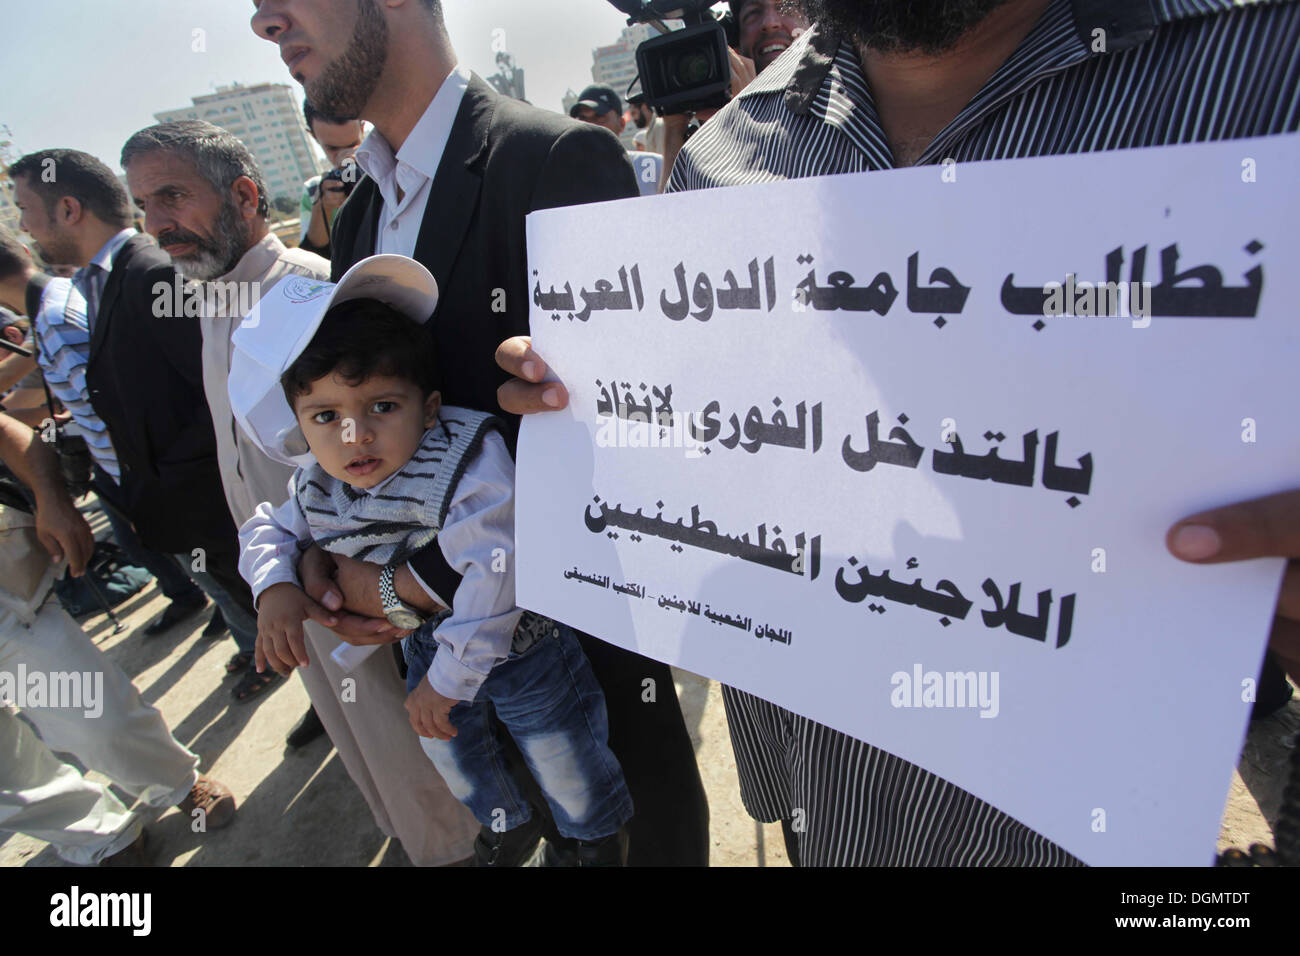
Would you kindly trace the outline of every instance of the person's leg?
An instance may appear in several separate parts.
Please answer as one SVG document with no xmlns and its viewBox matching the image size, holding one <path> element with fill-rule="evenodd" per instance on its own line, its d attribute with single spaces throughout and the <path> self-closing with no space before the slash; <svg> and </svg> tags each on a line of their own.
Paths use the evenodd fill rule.
<svg viewBox="0 0 1300 956">
<path fill-rule="evenodd" d="M 533 815 L 530 804 L 508 768 L 492 715 L 491 686 L 504 665 L 498 665 L 485 682 L 474 702 L 460 702 L 452 708 L 449 717 L 458 734 L 449 741 L 420 737 L 420 745 L 442 777 L 453 796 L 471 811 L 480 825 L 498 833 L 508 832 L 528 823 Z M 407 681 L 408 693 L 425 679 L 432 659 L 439 650 L 432 638 L 414 635 L 406 643 L 408 670 Z"/>
<path fill-rule="evenodd" d="M 797 868 L 801 866 L 798 842 L 798 832 L 794 829 L 795 821 L 791 818 L 782 818 L 780 821 L 787 857 L 791 867 Z"/>
<path fill-rule="evenodd" d="M 72 864 L 93 865 L 129 846 L 140 834 L 141 822 L 104 785 L 89 783 L 76 768 L 60 760 L 30 728 L 6 707 L 0 707 L 0 831 L 21 833 L 52 844 L 62 859 Z"/>
<path fill-rule="evenodd" d="M 416 866 L 441 866 L 469 858 L 480 828 L 470 811 L 455 799 L 421 747 L 403 705 L 407 695 L 405 683 L 399 677 L 392 653 L 373 653 L 350 671 L 343 670 L 329 655 L 340 645 L 339 638 L 310 620 L 304 626 L 311 666 L 297 669 L 314 707 L 348 773 L 370 807 L 379 830 L 399 841 Z"/>
<path fill-rule="evenodd" d="M 203 571 L 195 567 L 195 557 L 182 553 L 175 556 L 219 607 L 239 651 L 250 655 L 254 653 L 257 631 L 257 620 L 250 588 L 237 571 L 237 556 L 208 553 L 204 558 Z"/>
<path fill-rule="evenodd" d="M 138 539 L 128 518 L 114 506 L 104 492 L 100 490 L 104 482 L 111 482 L 111 478 L 101 472 L 97 472 L 96 490 L 99 503 L 109 523 L 114 538 L 129 563 L 135 566 L 144 568 L 152 574 L 164 595 L 171 601 L 186 605 L 194 605 L 203 603 L 203 593 L 196 583 L 185 574 L 172 556 L 158 553 L 144 547 Z"/>
<path fill-rule="evenodd" d="M 609 746 L 621 766 L 636 813 L 627 826 L 629 841 L 628 866 L 707 866 L 709 857 L 708 804 L 693 748 L 679 704 L 669 666 L 575 631 L 605 697 L 609 726 Z"/>
<path fill-rule="evenodd" d="M 604 697 L 573 631 L 565 625 L 559 625 L 523 655 L 499 663 L 483 688 L 522 753 L 530 771 L 545 796 L 558 831 L 565 837 L 592 842 L 615 834 L 634 812 L 620 766 L 608 746 L 608 726 Z"/>
<path fill-rule="evenodd" d="M 44 706 L 26 706 L 24 712 L 50 749 L 73 754 L 87 767 L 105 774 L 116 784 L 155 808 L 175 805 L 185 799 L 197 780 L 198 758 L 175 740 L 157 709 L 145 703 L 125 673 L 107 658 L 67 613 L 51 601 L 46 603 L 29 625 L 10 612 L 0 612 L 0 671 L 41 675 L 49 696 Z"/>
</svg>

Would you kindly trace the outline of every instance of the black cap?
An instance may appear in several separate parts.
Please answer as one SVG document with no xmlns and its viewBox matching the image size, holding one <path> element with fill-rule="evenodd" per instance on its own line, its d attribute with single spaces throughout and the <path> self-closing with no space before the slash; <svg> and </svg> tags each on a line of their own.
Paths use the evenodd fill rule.
<svg viewBox="0 0 1300 956">
<path fill-rule="evenodd" d="M 578 100 L 570 109 L 569 113 L 571 117 L 577 117 L 579 107 L 588 107 L 600 115 L 612 110 L 621 113 L 623 109 L 622 100 L 614 89 L 608 86 L 600 85 L 593 85 L 585 88 L 581 93 Z"/>
</svg>

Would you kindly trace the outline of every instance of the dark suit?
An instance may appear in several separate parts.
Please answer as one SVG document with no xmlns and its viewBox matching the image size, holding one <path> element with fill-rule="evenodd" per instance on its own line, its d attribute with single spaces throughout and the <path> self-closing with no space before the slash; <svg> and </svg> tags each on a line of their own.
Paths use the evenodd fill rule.
<svg viewBox="0 0 1300 956">
<path fill-rule="evenodd" d="M 145 547 L 163 554 L 178 554 L 202 547 L 207 553 L 208 571 L 219 573 L 231 556 L 237 557 L 237 532 L 226 504 L 217 462 L 213 424 L 204 394 L 200 361 L 201 329 L 195 316 L 157 317 L 155 287 L 167 289 L 165 302 L 170 309 L 176 272 L 170 257 L 141 234 L 129 239 L 116 254 L 94 318 L 85 378 L 91 404 L 108 429 L 121 467 L 120 487 L 102 489 L 131 521 Z"/>
<path fill-rule="evenodd" d="M 495 412 L 508 422 L 512 445 L 519 418 L 501 412 L 496 391 L 508 376 L 495 365 L 495 350 L 504 339 L 529 333 L 525 216 L 539 209 L 638 196 L 637 182 L 620 143 L 608 131 L 502 97 L 475 75 L 467 89 L 430 191 L 414 254 L 436 277 L 440 294 L 438 309 L 427 327 L 435 340 L 440 389 L 444 403 Z M 621 762 L 634 803 L 629 860 L 631 865 L 706 865 L 708 860 L 707 803 L 668 667 L 582 634 L 583 646 L 604 689 L 609 713 L 610 745 Z M 374 182 L 363 178 L 336 217 L 332 239 L 334 281 L 358 260 L 373 254 L 382 199 Z M 436 544 L 412 563 L 441 595 L 453 590 Z M 658 702 L 642 702 L 642 680 L 654 678 Z"/>
</svg>

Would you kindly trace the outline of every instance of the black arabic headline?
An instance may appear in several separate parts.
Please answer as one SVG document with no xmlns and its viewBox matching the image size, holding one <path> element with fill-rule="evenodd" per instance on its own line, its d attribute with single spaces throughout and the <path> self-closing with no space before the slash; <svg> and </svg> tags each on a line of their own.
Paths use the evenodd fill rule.
<svg viewBox="0 0 1300 956">
<path fill-rule="evenodd" d="M 640 263 L 620 266 L 614 279 L 602 278 L 574 292 L 572 280 L 545 290 L 536 271 L 532 302 L 554 321 L 588 322 L 602 312 L 658 312 L 671 322 L 710 321 L 719 312 L 771 312 L 785 301 L 794 313 L 809 311 L 890 314 L 901 294 L 890 272 L 880 270 L 864 285 L 843 269 L 828 271 L 822 283 L 814 257 L 800 254 L 793 263 L 803 275 L 791 286 L 779 281 L 775 256 L 753 258 L 740 270 L 745 284 L 728 268 L 718 283 L 704 270 L 691 281 L 684 261 L 647 297 Z M 1256 264 L 1243 273 L 1243 284 L 1225 286 L 1220 268 L 1203 264 L 1179 270 L 1180 253 L 1176 242 L 1160 250 L 1160 283 L 1146 282 L 1147 246 L 1117 247 L 1104 256 L 1104 283 L 1080 282 L 1072 271 L 1063 281 L 1017 286 L 1014 272 L 1003 278 L 998 296 L 1004 311 L 1014 316 L 1111 315 L 1120 307 L 1117 297 L 1088 295 L 1122 283 L 1123 265 L 1129 263 L 1130 305 L 1141 314 L 1169 317 L 1254 318 L 1263 284 L 1263 266 Z M 936 476 L 1059 491 L 1073 510 L 1091 490 L 1094 463 L 1091 451 L 1082 451 L 1072 465 L 1057 463 L 1063 440 L 1059 430 L 1023 433 L 1017 458 L 1004 455 L 998 446 L 1009 437 L 991 428 L 982 433 L 988 449 L 974 454 L 955 430 L 937 447 L 926 449 L 907 431 L 908 416 L 901 414 L 882 440 L 879 409 L 865 411 L 863 431 L 833 437 L 843 466 L 862 474 L 881 466 L 917 470 L 925 463 Z M 742 451 L 755 455 L 768 447 L 819 455 L 824 439 L 821 401 L 802 395 L 793 403 L 778 396 L 767 413 L 757 404 L 742 412 L 710 400 L 698 416 L 673 409 L 673 385 L 638 383 L 597 379 L 596 417 L 661 430 L 683 428 L 705 453 Z M 725 555 L 815 582 L 821 573 L 821 533 L 802 529 L 791 537 L 775 523 L 726 535 L 693 504 L 674 519 L 665 517 L 665 503 L 609 503 L 597 495 L 582 515 L 587 531 L 639 545 L 649 538 L 665 541 L 676 554 L 688 547 Z M 889 604 L 912 606 L 934 614 L 943 628 L 967 619 L 975 605 L 953 581 L 943 577 L 927 588 L 921 575 L 908 582 L 885 568 L 874 572 L 852 555 L 835 574 L 835 591 L 847 603 L 867 603 L 867 612 L 883 616 Z M 1070 641 L 1077 594 L 1054 596 L 1051 588 L 1034 593 L 1031 612 L 1020 610 L 1022 581 L 1003 586 L 987 577 L 977 586 L 987 600 L 978 617 L 986 628 L 1000 628 L 1047 645 L 1054 610 L 1056 649 Z M 790 629 L 753 621 L 751 614 L 714 611 L 711 605 L 647 591 L 647 585 L 574 568 L 564 571 L 566 581 L 591 585 L 683 614 L 697 615 L 788 646 L 794 637 Z M 935 266 L 923 286 L 919 250 L 906 259 L 905 307 L 909 313 L 935 315 L 939 330 L 965 310 L 971 291 L 947 266 Z M 1254 239 L 1243 250 L 1255 257 L 1264 247 Z M 919 560 L 910 557 L 905 570 L 919 568 Z"/>
</svg>

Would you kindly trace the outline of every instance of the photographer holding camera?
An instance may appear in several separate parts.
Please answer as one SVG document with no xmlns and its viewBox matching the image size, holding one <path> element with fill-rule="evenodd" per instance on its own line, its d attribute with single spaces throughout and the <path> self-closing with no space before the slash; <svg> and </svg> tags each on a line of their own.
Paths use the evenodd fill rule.
<svg viewBox="0 0 1300 956">
<path fill-rule="evenodd" d="M 808 18 L 788 0 L 729 0 L 730 12 L 721 23 L 726 32 L 730 79 L 727 99 L 736 97 L 760 73 L 775 61 L 809 26 Z M 723 105 L 724 101 L 713 104 L 663 111 L 663 173 L 660 183 L 660 192 L 666 188 L 676 155 L 689 137 Z"/>
<path fill-rule="evenodd" d="M 300 212 L 301 228 L 299 247 L 329 260 L 330 256 L 330 231 L 334 216 L 354 187 L 359 176 L 352 158 L 364 137 L 363 123 L 358 119 L 337 123 L 328 121 L 304 99 L 303 106 L 305 120 L 309 131 L 321 147 L 332 167 L 331 171 L 321 176 L 314 177 L 305 183 Z"/>
</svg>

